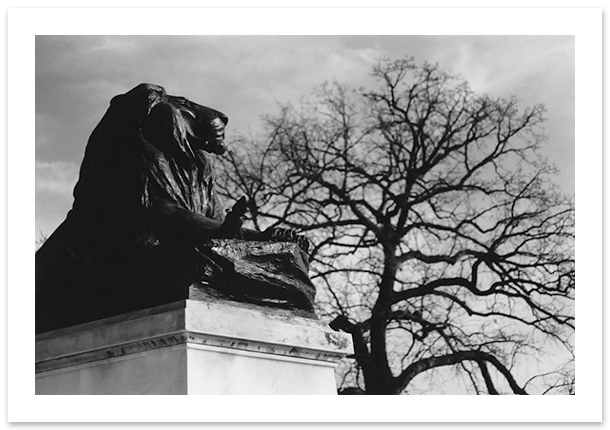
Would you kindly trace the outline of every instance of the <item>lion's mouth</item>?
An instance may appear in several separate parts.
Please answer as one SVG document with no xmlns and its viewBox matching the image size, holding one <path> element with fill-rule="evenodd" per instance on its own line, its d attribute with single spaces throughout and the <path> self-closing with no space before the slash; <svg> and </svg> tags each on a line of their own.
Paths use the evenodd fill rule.
<svg viewBox="0 0 610 430">
<path fill-rule="evenodd" d="M 221 155 L 225 153 L 227 149 L 224 139 L 220 138 L 205 139 L 195 137 L 189 133 L 187 136 L 189 143 L 193 149 L 205 150 L 207 152 L 213 153 L 219 155 Z"/>
<path fill-rule="evenodd" d="M 224 154 L 226 152 L 227 148 L 223 140 L 222 139 L 220 140 L 216 140 L 212 142 L 209 142 L 206 149 L 215 154 L 220 155 Z"/>
</svg>

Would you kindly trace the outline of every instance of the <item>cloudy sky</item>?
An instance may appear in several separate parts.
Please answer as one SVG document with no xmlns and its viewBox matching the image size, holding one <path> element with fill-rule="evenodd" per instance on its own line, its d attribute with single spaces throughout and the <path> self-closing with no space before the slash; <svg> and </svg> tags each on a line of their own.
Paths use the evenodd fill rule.
<svg viewBox="0 0 610 430">
<path fill-rule="evenodd" d="M 574 104 L 575 42 L 573 36 L 36 36 L 36 235 L 42 232 L 48 236 L 63 220 L 72 203 L 72 193 L 88 137 L 105 112 L 112 97 L 125 92 L 141 82 L 159 83 L 171 94 L 185 96 L 197 102 L 224 111 L 230 119 L 227 135 L 259 131 L 261 115 L 277 112 L 279 104 L 297 102 L 319 84 L 334 79 L 356 86 L 366 85 L 372 68 L 380 57 L 398 58 L 412 55 L 417 62 L 438 62 L 442 67 L 453 71 L 469 82 L 473 90 L 499 96 L 516 96 L 524 106 L 543 102 L 547 108 L 546 134 L 550 137 L 544 152 L 561 171 L 555 182 L 567 193 L 574 193 Z"/>
</svg>

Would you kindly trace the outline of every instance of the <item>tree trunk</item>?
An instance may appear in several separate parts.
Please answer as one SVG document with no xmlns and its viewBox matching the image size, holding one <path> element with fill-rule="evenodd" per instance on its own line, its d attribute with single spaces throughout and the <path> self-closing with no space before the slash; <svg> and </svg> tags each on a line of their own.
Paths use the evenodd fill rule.
<svg viewBox="0 0 610 430">
<path fill-rule="evenodd" d="M 393 252 L 386 245 L 385 250 L 385 259 L 384 269 L 379 287 L 379 295 L 376 303 L 372 311 L 370 330 L 371 354 L 371 365 L 370 375 L 365 374 L 366 390 L 367 394 L 383 395 L 390 394 L 394 394 L 392 389 L 393 385 L 393 376 L 390 369 L 387 357 L 386 330 L 390 308 L 392 301 L 393 290 L 397 269 L 397 263 Z"/>
</svg>

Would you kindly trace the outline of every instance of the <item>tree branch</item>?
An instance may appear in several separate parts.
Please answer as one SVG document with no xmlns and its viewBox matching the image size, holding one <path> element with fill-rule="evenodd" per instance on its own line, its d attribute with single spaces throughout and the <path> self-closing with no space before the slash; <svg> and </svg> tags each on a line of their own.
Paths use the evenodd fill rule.
<svg viewBox="0 0 610 430">
<path fill-rule="evenodd" d="M 422 359 L 408 366 L 395 380 L 395 392 L 402 392 L 415 376 L 428 370 L 438 367 L 452 365 L 465 361 L 488 362 L 493 365 L 505 378 L 515 394 L 526 395 L 525 390 L 518 385 L 511 373 L 496 357 L 488 353 L 481 351 L 462 351 L 441 356 L 435 356 Z"/>
</svg>

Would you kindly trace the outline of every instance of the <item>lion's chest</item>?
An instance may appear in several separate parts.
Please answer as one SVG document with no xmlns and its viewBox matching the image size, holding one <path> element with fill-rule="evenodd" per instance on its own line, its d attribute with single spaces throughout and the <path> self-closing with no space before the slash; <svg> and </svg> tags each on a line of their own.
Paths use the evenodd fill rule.
<svg viewBox="0 0 610 430">
<path fill-rule="evenodd" d="M 194 164 L 188 167 L 181 166 L 173 160 L 163 158 L 158 160 L 154 167 L 150 168 L 148 192 L 162 196 L 186 209 L 199 214 L 209 216 L 213 211 L 213 207 L 216 203 L 213 196 L 213 171 L 211 166 L 203 166 Z"/>
</svg>

